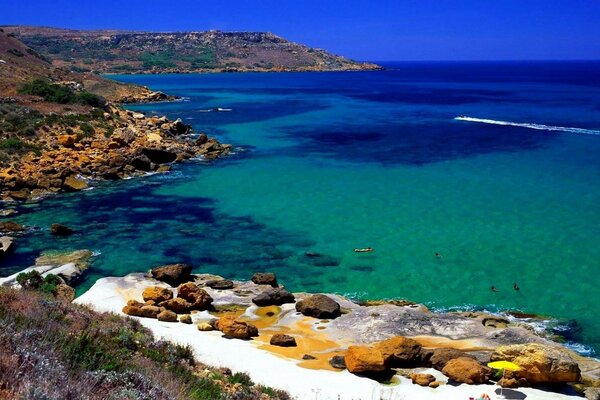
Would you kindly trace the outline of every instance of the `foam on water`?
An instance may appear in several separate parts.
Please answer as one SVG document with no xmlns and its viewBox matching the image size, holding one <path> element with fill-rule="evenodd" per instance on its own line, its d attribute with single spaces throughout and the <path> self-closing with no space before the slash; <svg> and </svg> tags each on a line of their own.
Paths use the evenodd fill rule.
<svg viewBox="0 0 600 400">
<path fill-rule="evenodd" d="M 463 116 L 459 116 L 455 118 L 455 120 L 488 124 L 526 128 L 538 130 L 553 131 L 560 131 L 564 132 L 584 134 L 593 135 L 600 135 L 600 130 L 593 130 L 580 128 L 570 127 L 553 126 L 540 124 L 526 123 L 522 123 L 512 122 L 478 118 Z"/>
</svg>

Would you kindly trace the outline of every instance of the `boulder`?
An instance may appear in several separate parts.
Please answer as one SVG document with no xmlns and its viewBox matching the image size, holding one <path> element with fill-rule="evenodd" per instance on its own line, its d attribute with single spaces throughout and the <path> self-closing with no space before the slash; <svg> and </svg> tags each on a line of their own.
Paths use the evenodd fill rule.
<svg viewBox="0 0 600 400">
<path fill-rule="evenodd" d="M 142 155 L 138 156 L 131 160 L 130 165 L 136 169 L 136 170 L 143 171 L 151 171 L 152 168 L 151 163 L 148 157 L 142 154 Z"/>
<path fill-rule="evenodd" d="M 295 299 L 293 295 L 283 288 L 272 288 L 261 293 L 253 298 L 252 302 L 258 306 L 281 305 L 287 303 L 294 303 Z"/>
<path fill-rule="evenodd" d="M 170 163 L 175 161 L 177 157 L 176 153 L 169 151 L 160 149 L 144 148 L 142 152 L 152 163 L 159 164 Z"/>
<path fill-rule="evenodd" d="M 248 340 L 252 337 L 258 336 L 258 331 L 256 327 L 252 325 L 245 322 L 235 320 L 234 318 L 227 317 L 223 317 L 216 322 L 216 328 L 220 331 L 227 337 L 242 339 Z"/>
<path fill-rule="evenodd" d="M 365 373 L 381 372 L 387 369 L 384 358 L 380 351 L 372 347 L 362 346 L 350 346 L 347 351 L 344 357 L 345 365 L 349 372 L 362 374 Z"/>
<path fill-rule="evenodd" d="M 468 357 L 461 357 L 448 361 L 441 372 L 454 382 L 472 384 L 482 384 L 488 382 L 492 374 L 492 370 L 489 368 L 480 364 L 479 362 Z"/>
<path fill-rule="evenodd" d="M 158 305 L 172 311 L 178 314 L 184 314 L 189 312 L 192 308 L 192 305 L 193 304 L 182 298 L 179 297 L 160 302 Z"/>
<path fill-rule="evenodd" d="M 401 336 L 396 336 L 376 343 L 372 346 L 381 353 L 387 366 L 396 367 L 408 367 L 413 366 L 419 363 L 421 359 L 420 356 L 421 346 L 419 343 L 412 339 Z"/>
<path fill-rule="evenodd" d="M 172 264 L 159 267 L 155 268 L 151 270 L 151 275 L 156 279 L 165 282 L 174 287 L 182 283 L 188 282 L 192 279 L 191 275 L 192 267 L 191 265 L 179 263 L 177 264 Z"/>
<path fill-rule="evenodd" d="M 167 288 L 156 286 L 150 286 L 145 288 L 142 294 L 144 301 L 152 300 L 158 304 L 159 303 L 169 300 L 173 298 L 173 292 Z"/>
<path fill-rule="evenodd" d="M 273 287 L 277 287 L 278 285 L 276 277 L 274 273 L 255 273 L 252 277 L 251 279 L 253 283 L 261 285 L 269 285 Z"/>
<path fill-rule="evenodd" d="M 58 223 L 55 223 L 51 225 L 51 234 L 57 236 L 68 236 L 72 234 L 74 230 L 62 224 Z"/>
<path fill-rule="evenodd" d="M 182 323 L 188 324 L 192 324 L 192 319 L 190 314 L 184 314 L 179 317 L 179 321 Z"/>
<path fill-rule="evenodd" d="M 497 348 L 491 356 L 491 361 L 499 361 L 504 360 L 512 362 L 518 365 L 522 368 L 519 372 L 519 376 L 523 377 L 532 385 L 538 385 L 564 383 L 576 382 L 580 380 L 581 372 L 577 362 L 563 348 L 535 343 L 522 344 L 503 346 Z"/>
<path fill-rule="evenodd" d="M 21 232 L 25 231 L 26 229 L 24 226 L 13 221 L 6 221 L 4 222 L 0 222 L 0 232 L 8 233 Z"/>
<path fill-rule="evenodd" d="M 211 280 L 206 282 L 205 285 L 213 289 L 220 290 L 224 290 L 231 289 L 235 286 L 234 285 L 233 281 L 224 279 L 220 279 L 222 280 Z"/>
<path fill-rule="evenodd" d="M 416 384 L 422 386 L 428 386 L 437 379 L 433 375 L 429 374 L 421 373 L 412 373 L 414 374 L 410 374 L 410 378 L 414 384 Z"/>
<path fill-rule="evenodd" d="M 161 309 L 163 308 L 152 305 L 144 305 L 140 307 L 141 314 L 140 315 L 141 317 L 150 318 L 157 318 L 157 316 L 165 309 Z"/>
<path fill-rule="evenodd" d="M 71 175 L 66 178 L 63 183 L 63 187 L 65 190 L 72 191 L 80 191 L 88 188 L 88 185 L 86 181 L 73 175 Z"/>
<path fill-rule="evenodd" d="M 77 140 L 77 136 L 75 135 L 71 135 L 65 134 L 63 135 L 59 135 L 57 138 L 58 143 L 62 146 L 64 147 L 68 147 L 70 148 L 74 146 Z"/>
<path fill-rule="evenodd" d="M 213 301 L 212 297 L 203 289 L 199 288 L 195 283 L 189 282 L 178 286 L 178 298 L 184 299 L 185 301 L 189 302 L 191 310 L 197 310 L 202 311 L 206 310 L 210 308 Z"/>
<path fill-rule="evenodd" d="M 270 342 L 270 344 L 275 346 L 286 347 L 296 347 L 297 345 L 295 338 L 291 336 L 283 334 L 275 334 L 271 337 Z"/>
<path fill-rule="evenodd" d="M 12 251 L 14 248 L 13 238 L 6 236 L 2 236 L 1 238 L 0 236 L 0 258 Z"/>
<path fill-rule="evenodd" d="M 333 356 L 329 361 L 330 366 L 337 369 L 342 369 L 340 370 L 346 369 L 346 365 L 344 356 L 336 355 L 338 356 Z"/>
<path fill-rule="evenodd" d="M 64 302 L 72 302 L 75 298 L 75 289 L 70 286 L 66 284 L 61 283 L 57 285 L 54 294 L 57 299 Z"/>
<path fill-rule="evenodd" d="M 421 351 L 423 361 L 426 366 L 430 366 L 435 369 L 441 371 L 444 367 L 448 361 L 458 358 L 463 357 L 476 358 L 463 351 L 451 348 L 435 348 L 437 349 L 425 350 Z"/>
<path fill-rule="evenodd" d="M 212 324 L 211 324 L 208 322 L 202 322 L 198 324 L 197 325 L 197 329 L 200 331 L 211 331 L 215 330 L 215 329 Z"/>
<path fill-rule="evenodd" d="M 200 133 L 198 137 L 195 142 L 196 145 L 200 146 L 205 144 L 208 140 L 208 136 L 204 133 Z"/>
<path fill-rule="evenodd" d="M 157 317 L 158 320 L 164 322 L 176 322 L 178 321 L 177 316 L 178 315 L 173 312 L 168 310 L 165 310 L 158 314 Z"/>
<path fill-rule="evenodd" d="M 302 360 L 314 360 L 317 358 L 309 354 L 304 354 L 302 358 Z"/>
<path fill-rule="evenodd" d="M 335 301 L 329 297 L 321 294 L 316 294 L 303 299 L 296 303 L 296 310 L 306 316 L 309 316 L 321 319 L 331 319 L 339 317 L 341 314 L 340 305 Z"/>
<path fill-rule="evenodd" d="M 142 317 L 142 312 L 140 307 L 128 305 L 127 305 L 123 307 L 122 312 L 127 315 L 132 316 Z"/>
</svg>

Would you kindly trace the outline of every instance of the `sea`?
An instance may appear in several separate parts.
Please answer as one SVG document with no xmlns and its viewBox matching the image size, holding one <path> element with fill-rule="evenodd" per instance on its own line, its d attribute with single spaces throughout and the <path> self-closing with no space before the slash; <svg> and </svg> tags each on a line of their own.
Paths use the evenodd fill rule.
<svg viewBox="0 0 600 400">
<path fill-rule="evenodd" d="M 91 190 L 51 197 L 19 207 L 15 221 L 34 227 L 19 241 L 17 251 L 0 266 L 0 275 L 7 275 L 31 264 L 41 250 L 93 249 L 93 263 L 76 289 L 81 293 L 102 277 L 138 272 L 167 263 L 183 262 L 193 264 L 195 273 L 215 273 L 231 279 L 248 279 L 256 271 L 273 271 L 289 290 L 343 294 L 358 299 L 410 299 L 437 310 L 515 311 L 540 315 L 537 328 L 562 335 L 567 344 L 584 354 L 595 355 L 600 349 L 600 61 L 574 62 L 417 62 L 383 63 L 386 71 L 310 73 L 226 73 L 110 76 L 116 80 L 139 84 L 181 97 L 181 101 L 127 106 L 134 111 L 180 119 L 197 130 L 234 146 L 232 154 L 215 162 L 199 159 L 173 166 L 172 172 L 115 182 L 94 182 Z M 48 227 L 57 221 L 73 227 L 78 233 L 66 238 L 52 238 Z"/>
</svg>

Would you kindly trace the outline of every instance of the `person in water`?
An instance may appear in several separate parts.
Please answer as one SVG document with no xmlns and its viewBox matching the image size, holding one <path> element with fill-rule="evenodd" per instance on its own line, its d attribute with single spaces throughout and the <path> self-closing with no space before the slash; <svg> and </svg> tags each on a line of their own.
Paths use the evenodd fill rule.
<svg viewBox="0 0 600 400">
<path fill-rule="evenodd" d="M 436 258 L 441 258 L 442 257 L 440 253 L 438 252 L 436 252 L 435 255 Z"/>
<path fill-rule="evenodd" d="M 499 292 L 499 291 L 495 286 L 491 286 L 491 287 L 490 289 L 494 292 Z"/>
<path fill-rule="evenodd" d="M 516 291 L 520 291 L 520 289 L 518 285 L 516 284 L 518 283 L 514 283 L 513 285 L 513 289 Z"/>
<path fill-rule="evenodd" d="M 373 252 L 374 250 L 373 248 L 369 247 L 367 248 L 356 248 L 355 247 L 354 252 L 360 253 L 365 252 Z"/>
</svg>

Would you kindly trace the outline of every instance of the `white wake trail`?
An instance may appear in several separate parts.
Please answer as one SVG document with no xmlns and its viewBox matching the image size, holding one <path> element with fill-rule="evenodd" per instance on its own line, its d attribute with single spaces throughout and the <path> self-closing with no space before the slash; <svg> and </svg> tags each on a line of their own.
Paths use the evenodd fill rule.
<svg viewBox="0 0 600 400">
<path fill-rule="evenodd" d="M 600 135 L 600 130 L 593 130 L 580 128 L 568 127 L 554 126 L 539 124 L 523 123 L 519 123 L 506 121 L 502 121 L 487 119 L 476 118 L 464 116 L 459 116 L 455 118 L 455 120 L 480 123 L 527 128 L 536 130 L 555 131 L 567 132 L 574 133 L 594 135 Z"/>
</svg>

